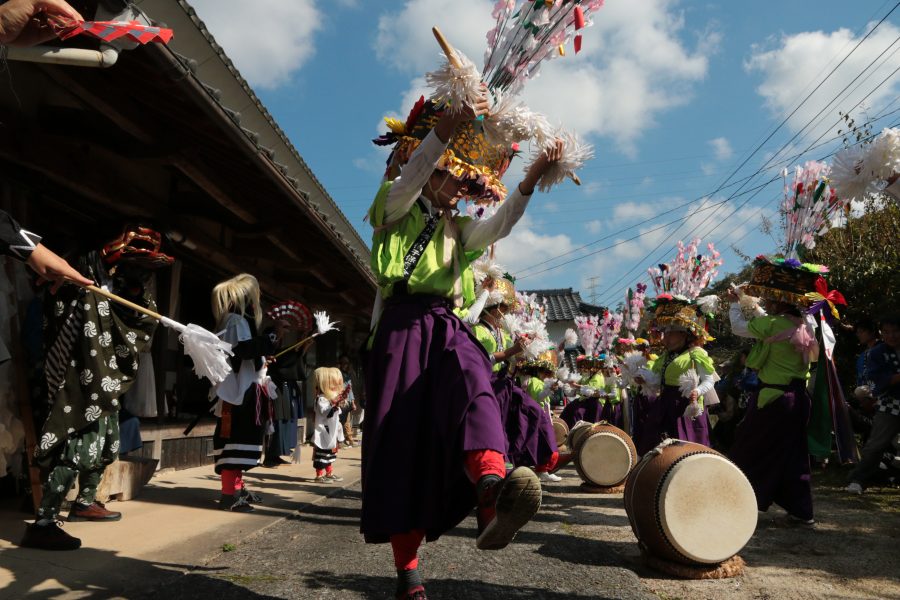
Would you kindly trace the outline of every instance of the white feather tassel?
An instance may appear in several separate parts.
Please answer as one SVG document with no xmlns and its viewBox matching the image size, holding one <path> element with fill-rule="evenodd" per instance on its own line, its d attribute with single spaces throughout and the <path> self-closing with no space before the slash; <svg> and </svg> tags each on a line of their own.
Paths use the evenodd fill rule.
<svg viewBox="0 0 900 600">
<path fill-rule="evenodd" d="M 536 160 L 549 146 L 555 142 L 555 138 L 561 138 L 564 143 L 563 155 L 560 160 L 550 165 L 548 169 L 541 177 L 538 183 L 539 191 L 548 192 L 553 186 L 563 182 L 568 178 L 575 178 L 575 174 L 584 164 L 594 156 L 593 146 L 583 141 L 576 135 L 570 132 L 562 132 L 550 137 L 548 142 L 536 145 L 536 150 L 532 158 Z"/>
<path fill-rule="evenodd" d="M 565 346 L 567 348 L 575 348 L 578 344 L 578 336 L 574 329 L 568 328 L 565 332 L 564 336 Z"/>
<path fill-rule="evenodd" d="M 695 369 L 689 369 L 679 377 L 679 389 L 683 397 L 690 397 L 691 393 L 698 387 L 700 381 L 698 373 Z"/>
<path fill-rule="evenodd" d="M 702 406 L 696 401 L 691 401 L 685 409 L 683 416 L 694 420 L 703 414 L 704 410 Z"/>
<path fill-rule="evenodd" d="M 486 139 L 490 144 L 508 147 L 524 141 L 533 139 L 541 146 L 552 133 L 552 127 L 544 115 L 532 111 L 514 96 L 495 92 L 496 101 L 491 109 L 490 115 L 483 120 L 483 129 Z"/>
<path fill-rule="evenodd" d="M 696 300 L 696 303 L 705 314 L 713 314 L 718 311 L 719 299 L 716 295 L 699 296 Z"/>
<path fill-rule="evenodd" d="M 215 334 L 195 324 L 184 325 L 164 316 L 161 321 L 164 325 L 179 332 L 179 340 L 183 345 L 185 354 L 192 359 L 195 373 L 200 377 L 206 378 L 214 385 L 223 381 L 232 370 L 229 358 L 233 356 L 231 344 L 222 340 Z"/>
<path fill-rule="evenodd" d="M 867 149 L 858 145 L 854 145 L 838 152 L 833 159 L 830 177 L 831 182 L 840 198 L 846 201 L 863 199 L 870 193 L 875 190 L 873 173 L 864 170 L 864 163 L 868 153 Z"/>
<path fill-rule="evenodd" d="M 626 385 L 631 385 L 635 383 L 633 378 L 637 377 L 640 369 L 646 366 L 647 360 L 643 353 L 636 351 L 627 351 L 622 358 L 622 370 L 623 380 Z"/>
<path fill-rule="evenodd" d="M 314 317 L 316 324 L 317 330 L 315 335 L 321 335 L 333 330 L 337 330 L 336 326 L 338 322 L 334 322 L 330 321 L 330 318 L 325 311 L 319 311 L 314 313 Z"/>
<path fill-rule="evenodd" d="M 301 452 L 302 444 L 298 441 L 293 451 L 291 456 L 291 460 L 292 464 L 300 464 L 301 460 Z"/>
<path fill-rule="evenodd" d="M 425 73 L 426 84 L 434 90 L 430 98 L 437 103 L 447 105 L 450 113 L 458 113 L 463 110 L 466 104 L 481 93 L 481 74 L 471 60 L 456 49 L 454 53 L 459 65 L 454 65 L 448 60 L 436 71 Z"/>
</svg>

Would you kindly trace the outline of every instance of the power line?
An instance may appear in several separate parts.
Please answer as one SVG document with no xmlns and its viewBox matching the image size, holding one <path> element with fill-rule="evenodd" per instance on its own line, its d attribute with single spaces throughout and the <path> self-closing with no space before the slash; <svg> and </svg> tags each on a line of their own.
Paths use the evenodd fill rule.
<svg viewBox="0 0 900 600">
<path fill-rule="evenodd" d="M 767 143 L 774 135 L 803 105 L 836 71 L 861 45 L 865 40 L 869 38 L 880 25 L 900 6 L 900 2 L 897 2 L 891 10 L 873 27 L 869 31 L 854 47 L 829 73 L 801 102 L 789 115 L 782 120 L 779 124 L 750 156 L 748 156 L 726 181 L 732 177 L 747 163 L 763 144 Z M 889 46 L 864 69 L 848 84 L 800 130 L 787 142 L 783 145 L 781 149 L 749 178 L 755 177 L 767 167 L 772 161 L 776 157 L 786 148 L 815 121 L 821 116 L 824 111 L 846 92 L 846 90 L 886 53 L 888 49 L 896 43 L 897 39 Z M 611 285 L 606 288 L 603 293 L 608 297 L 616 288 L 619 283 L 633 272 L 636 268 L 640 268 L 665 242 L 665 239 L 633 267 Z M 707 215 L 700 224 L 694 227 L 691 231 L 688 237 L 710 220 L 724 203 L 722 203 L 714 212 Z M 754 194 L 728 215 L 723 221 L 729 218 L 749 202 L 756 195 Z M 866 97 L 870 95 L 894 75 L 898 71 L 896 70 L 884 80 L 873 90 Z M 827 129 L 813 144 L 823 137 L 828 131 Z M 862 99 L 852 110 L 854 110 L 862 101 Z M 809 150 L 808 147 L 801 155 Z M 725 201 L 734 197 L 734 194 Z M 672 237 L 676 237 L 674 233 Z"/>
</svg>

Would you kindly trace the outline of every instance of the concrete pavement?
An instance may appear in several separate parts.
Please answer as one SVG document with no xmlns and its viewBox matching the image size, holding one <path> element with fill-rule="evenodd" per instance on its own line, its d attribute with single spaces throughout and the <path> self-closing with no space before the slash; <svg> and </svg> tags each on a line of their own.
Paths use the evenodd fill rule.
<svg viewBox="0 0 900 600">
<path fill-rule="evenodd" d="M 264 501 L 255 512 L 247 514 L 230 513 L 218 510 L 219 481 L 211 466 L 157 474 L 137 499 L 126 502 L 111 502 L 107 507 L 123 513 L 123 520 L 111 523 L 64 523 L 67 532 L 82 539 L 83 547 L 75 552 L 50 552 L 18 547 L 28 515 L 0 508 L 0 599 L 29 597 L 65 600 L 87 598 L 130 598 L 150 588 L 157 589 L 187 572 L 201 570 L 209 557 L 221 553 L 224 544 L 236 544 L 294 514 L 299 508 L 319 502 L 359 479 L 360 448 L 341 450 L 336 473 L 346 478 L 341 484 L 318 484 L 313 482 L 314 473 L 311 463 L 312 447 L 303 447 L 303 464 L 282 466 L 276 469 L 257 468 L 246 474 L 245 481 L 250 489 L 263 495 Z"/>
</svg>

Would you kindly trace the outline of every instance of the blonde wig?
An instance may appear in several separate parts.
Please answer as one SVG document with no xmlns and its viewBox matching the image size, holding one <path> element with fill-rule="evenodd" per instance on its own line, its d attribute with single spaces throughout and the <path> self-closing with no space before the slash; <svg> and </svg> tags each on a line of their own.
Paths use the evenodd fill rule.
<svg viewBox="0 0 900 600">
<path fill-rule="evenodd" d="M 342 372 L 338 368 L 330 367 L 319 367 L 314 372 L 316 385 L 321 395 L 331 401 L 340 394 L 344 388 L 344 381 Z"/>
<path fill-rule="evenodd" d="M 261 308 L 260 289 L 258 280 L 250 274 L 242 273 L 215 286 L 212 292 L 212 308 L 217 324 L 221 325 L 228 313 L 235 313 L 254 320 L 257 328 L 261 325 L 263 314 Z"/>
</svg>

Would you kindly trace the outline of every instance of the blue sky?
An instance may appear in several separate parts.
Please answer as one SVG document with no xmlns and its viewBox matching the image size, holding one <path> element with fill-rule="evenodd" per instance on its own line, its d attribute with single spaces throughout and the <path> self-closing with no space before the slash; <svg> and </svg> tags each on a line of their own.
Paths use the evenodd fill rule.
<svg viewBox="0 0 900 600">
<path fill-rule="evenodd" d="M 584 52 L 551 62 L 525 90 L 528 103 L 563 125 L 584 135 L 596 146 L 596 156 L 581 173 L 583 187 L 568 184 L 534 197 L 524 220 L 498 248 L 499 259 L 519 275 L 520 288 L 574 287 L 590 300 L 590 278 L 594 277 L 597 302 L 615 305 L 629 286 L 644 278 L 647 268 L 673 253 L 674 244 L 695 229 L 724 253 L 723 273 L 741 268 L 742 262 L 728 247 L 733 243 L 748 256 L 773 250 L 776 241 L 758 230 L 761 216 L 773 216 L 782 187 L 780 178 L 751 198 L 746 194 L 727 200 L 739 185 L 711 194 L 896 3 L 871 0 L 704 2 L 665 0 L 608 0 L 584 35 Z M 379 182 L 385 155 L 371 144 L 384 114 L 405 114 L 423 86 L 417 78 L 438 65 L 438 52 L 429 27 L 439 25 L 454 44 L 480 65 L 492 0 L 336 0 L 332 2 L 261 0 L 250 4 L 236 0 L 195 0 L 193 5 L 364 239 L 370 239 L 370 228 L 361 220 Z M 820 136 L 824 142 L 834 137 L 839 110 L 848 110 L 871 91 L 857 122 L 900 108 L 898 77 L 888 77 L 900 64 L 900 12 L 899 8 L 846 61 L 730 181 L 747 177 L 771 159 L 779 164 L 748 184 L 751 188 L 779 174 L 783 159 L 801 152 Z M 840 146 L 838 139 L 792 162 L 820 157 Z M 263 38 L 245 35 L 243 15 L 256 21 Z M 876 129 L 900 122 L 900 111 L 875 122 Z M 511 186 L 518 180 L 523 166 L 514 164 L 504 180 Z M 842 90 L 869 65 L 873 65 L 841 95 Z M 797 134 L 785 151 L 771 158 Z"/>
</svg>

